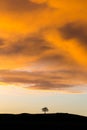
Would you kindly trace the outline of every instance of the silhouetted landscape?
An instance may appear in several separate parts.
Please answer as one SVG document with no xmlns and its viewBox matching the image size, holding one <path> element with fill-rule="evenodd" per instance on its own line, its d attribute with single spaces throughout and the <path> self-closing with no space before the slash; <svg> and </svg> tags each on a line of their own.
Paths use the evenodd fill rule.
<svg viewBox="0 0 87 130">
<path fill-rule="evenodd" d="M 78 115 L 65 113 L 58 113 L 42 114 L 33 114 L 23 113 L 21 114 L 0 114 L 0 128 L 18 128 L 33 129 L 33 128 L 37 129 L 41 128 L 39 129 L 50 129 L 48 128 L 52 129 L 50 128 L 55 129 L 61 129 L 70 128 L 68 129 L 72 128 L 74 129 L 77 128 L 82 128 L 87 129 L 87 117 L 85 116 Z"/>
</svg>

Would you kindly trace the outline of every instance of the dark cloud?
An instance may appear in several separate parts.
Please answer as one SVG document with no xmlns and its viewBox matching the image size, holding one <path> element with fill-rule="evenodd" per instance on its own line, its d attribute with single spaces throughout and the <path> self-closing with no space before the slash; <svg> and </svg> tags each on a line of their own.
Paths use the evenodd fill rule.
<svg viewBox="0 0 87 130">
<path fill-rule="evenodd" d="M 48 70 L 51 66 L 51 70 L 55 69 L 54 70 L 56 69 L 57 72 L 57 69 L 62 67 L 66 66 L 70 68 L 71 67 L 77 66 L 76 62 L 72 59 L 70 59 L 68 55 L 64 54 L 65 53 L 61 51 L 61 54 L 59 50 L 57 50 L 57 53 L 53 47 L 52 50 L 54 52 L 52 52 L 48 54 L 43 56 L 44 57 L 38 58 L 38 63 L 43 64 L 46 66 L 50 66 L 48 68 Z"/>
<path fill-rule="evenodd" d="M 56 73 L 56 71 L 50 72 L 49 71 L 45 72 L 41 71 L 42 72 L 33 72 L 19 71 L 15 71 L 1 70 L 0 72 L 0 76 L 3 78 L 0 78 L 0 81 L 11 85 L 12 84 L 16 84 L 16 85 L 20 84 L 24 87 L 26 87 L 30 89 L 48 90 L 60 90 L 64 89 L 62 90 L 74 89 L 76 85 L 76 89 L 78 84 L 79 85 L 80 85 L 80 81 L 78 80 L 82 80 L 86 83 L 87 81 L 84 79 L 86 79 L 85 77 L 87 77 L 86 75 L 87 75 L 86 73 L 80 73 L 78 74 L 78 73 L 77 71 L 78 76 L 79 77 L 74 76 L 76 77 L 70 77 L 70 73 L 67 78 L 67 72 L 63 72 L 65 73 L 62 75 L 61 74 L 63 73 L 59 72 L 58 74 L 58 70 Z M 83 80 L 82 77 L 84 77 L 84 78 Z M 80 77 L 79 75 L 80 74 Z"/>
<path fill-rule="evenodd" d="M 4 45 L 5 41 L 4 39 L 0 38 L 0 47 L 2 47 Z"/>
<path fill-rule="evenodd" d="M 65 59 L 64 55 L 60 54 L 55 54 L 51 53 L 53 54 L 47 55 L 47 56 L 42 58 L 40 61 L 44 62 L 48 63 L 46 62 L 51 63 L 49 62 L 55 63 L 59 63 L 59 62 L 64 60 Z"/>
<path fill-rule="evenodd" d="M 68 40 L 71 39 L 75 38 L 75 39 L 79 40 L 80 43 L 82 43 L 82 45 L 87 45 L 87 26 L 85 25 L 80 25 L 76 23 L 67 23 L 69 24 L 65 24 L 64 26 L 59 29 L 64 39 Z"/>
<path fill-rule="evenodd" d="M 49 81 L 40 81 L 39 83 L 34 86 L 30 87 L 34 89 L 38 89 L 41 90 L 39 89 L 44 90 L 60 90 L 64 88 L 68 88 L 73 86 L 69 84 L 60 84 L 56 83 L 58 84 L 54 83 L 53 83 Z"/>
<path fill-rule="evenodd" d="M 41 4 L 34 3 L 29 0 L 0 0 L 0 8 L 8 11 L 16 11 L 14 12 L 19 11 L 31 11 L 41 9 L 47 7 L 47 5 L 45 3 Z"/>
<path fill-rule="evenodd" d="M 33 72 L 32 73 L 28 72 L 30 73 L 26 72 L 15 72 L 5 71 L 6 70 L 2 71 L 1 70 L 2 78 L 0 81 L 3 81 L 5 83 L 11 83 L 9 84 L 14 83 L 12 84 L 16 83 L 20 83 L 26 86 L 26 83 L 28 87 L 28 84 L 30 88 L 34 88 L 35 86 L 35 89 L 39 89 L 50 90 L 61 89 L 67 87 L 65 88 L 72 86 L 72 85 L 67 84 L 63 83 L 65 84 L 61 83 L 58 83 L 58 78 L 60 81 L 60 79 L 56 74 L 56 78 L 55 80 L 53 79 L 52 78 L 49 73 L 45 74 L 44 72 L 35 72 L 37 73 Z M 30 84 L 36 84 L 33 86 L 31 85 L 30 87 Z M 62 76 L 61 79 L 62 81 Z"/>
<path fill-rule="evenodd" d="M 27 37 L 23 39 L 23 38 L 20 39 L 13 42 L 9 44 L 6 43 L 6 46 L 5 46 L 1 48 L 0 49 L 0 54 L 7 55 L 20 55 L 18 54 L 22 55 L 26 55 L 33 56 L 38 55 L 44 52 L 44 51 L 52 49 L 50 46 L 51 45 L 47 43 L 43 38 L 35 36 L 31 36 L 33 37 Z M 2 41 L 0 42 L 5 44 L 3 39 Z"/>
</svg>

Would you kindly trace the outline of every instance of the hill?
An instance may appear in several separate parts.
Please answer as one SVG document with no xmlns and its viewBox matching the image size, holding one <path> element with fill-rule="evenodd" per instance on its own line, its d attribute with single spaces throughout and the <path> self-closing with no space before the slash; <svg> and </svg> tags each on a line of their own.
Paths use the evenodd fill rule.
<svg viewBox="0 0 87 130">
<path fill-rule="evenodd" d="M 66 129 L 70 128 L 68 129 L 74 128 L 72 129 L 79 128 L 87 129 L 87 117 L 73 114 L 63 113 L 43 114 L 33 114 L 23 113 L 21 114 L 0 114 L 0 128 L 23 128 L 32 130 L 33 128 L 38 129 L 40 128 L 41 130 L 43 129 L 47 129 L 51 128 L 56 129 L 63 129 L 61 130 L 68 128 Z"/>
</svg>

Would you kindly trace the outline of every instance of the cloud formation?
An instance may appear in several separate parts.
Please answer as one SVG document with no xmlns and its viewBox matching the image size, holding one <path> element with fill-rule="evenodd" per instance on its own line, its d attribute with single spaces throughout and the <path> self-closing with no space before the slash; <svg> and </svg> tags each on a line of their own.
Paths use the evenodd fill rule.
<svg viewBox="0 0 87 130">
<path fill-rule="evenodd" d="M 20 83 L 22 87 L 26 87 L 29 89 L 53 90 L 58 91 L 62 90 L 63 91 L 78 92 L 82 92 L 83 88 L 87 83 L 86 79 L 87 71 L 87 54 L 86 50 L 87 44 L 87 16 L 86 18 L 87 10 L 86 8 L 87 2 L 86 0 L 81 1 L 75 0 L 64 0 L 60 1 L 56 0 L 13 0 L 15 1 L 9 0 L 1 0 L 0 3 L 0 79 L 1 83 L 12 84 L 16 84 L 18 87 Z"/>
<path fill-rule="evenodd" d="M 61 71 L 63 70 L 48 72 L 50 71 L 46 72 L 41 71 L 37 72 L 33 72 L 21 71 L 9 71 L 3 70 L 5 71 L 0 71 L 0 72 L 2 76 L 2 79 L 1 77 L 0 82 L 3 83 L 3 82 L 7 84 L 13 84 L 24 87 L 28 89 L 32 89 L 47 90 L 51 90 L 60 91 L 67 90 L 67 92 L 73 92 L 71 91 L 74 87 L 76 89 L 72 91 L 75 92 L 78 92 L 79 94 L 81 88 L 78 87 L 79 86 L 83 85 L 83 83 L 87 84 L 86 78 L 85 78 L 87 75 L 87 73 L 83 72 L 79 70 L 80 71 L 75 72 L 75 70 L 71 71 Z M 81 81 L 78 80 L 82 79 L 81 80 Z M 76 85 L 77 87 L 75 87 Z M 76 90 L 77 88 L 77 91 Z"/>
<path fill-rule="evenodd" d="M 2 38 L 1 41 L 0 47 L 1 46 L 3 45 L 4 46 L 0 48 L 0 54 L 3 55 L 23 55 L 27 56 L 25 55 L 33 56 L 38 55 L 42 53 L 47 50 L 51 49 L 50 45 L 42 38 L 41 38 L 38 36 L 32 36 L 30 37 L 29 37 L 18 39 L 15 41 L 7 41 L 5 44 L 5 42 Z M 7 42 L 9 42 L 8 46 L 7 44 L 6 46 Z"/>
<path fill-rule="evenodd" d="M 43 3 L 44 4 L 38 4 L 33 2 L 29 0 L 14 0 L 16 1 L 8 0 L 1 0 L 0 3 L 0 8 L 3 10 L 11 11 L 16 12 L 31 11 L 38 10 L 42 8 L 42 9 L 46 7 L 47 7 L 47 5 Z"/>
<path fill-rule="evenodd" d="M 83 47 L 83 45 L 87 46 L 87 25 L 79 25 L 79 22 L 78 24 L 76 23 L 67 23 L 67 24 L 60 28 L 60 32 L 62 33 L 63 38 L 67 40 L 71 39 L 75 39 L 74 38 L 78 40 L 80 43 L 80 45 L 81 43 Z"/>
</svg>

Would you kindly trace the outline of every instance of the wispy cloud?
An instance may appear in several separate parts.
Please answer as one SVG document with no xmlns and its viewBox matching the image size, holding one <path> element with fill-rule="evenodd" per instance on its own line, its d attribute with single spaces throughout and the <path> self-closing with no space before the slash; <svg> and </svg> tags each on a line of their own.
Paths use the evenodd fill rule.
<svg viewBox="0 0 87 130">
<path fill-rule="evenodd" d="M 19 71 L 7 71 L 5 70 L 0 72 L 2 76 L 1 77 L 0 81 L 1 83 L 3 82 L 10 85 L 11 84 L 15 84 L 19 86 L 20 86 L 21 83 L 21 87 L 22 86 L 28 89 L 43 90 L 53 90 L 58 91 L 63 90 L 67 90 L 67 92 L 71 90 L 73 90 L 73 92 L 77 89 L 78 94 L 82 88 L 84 92 L 83 85 L 84 87 L 87 83 L 86 79 L 87 73 L 83 72 L 79 70 L 79 72 L 65 71 L 61 70 L 57 71 L 44 71 L 46 72 L 41 71 L 37 72 L 33 71 L 35 72 Z M 79 88 L 80 85 L 80 90 Z"/>
<path fill-rule="evenodd" d="M 26 55 L 24 56 L 28 55 L 30 56 L 39 55 L 41 53 L 42 53 L 47 50 L 50 50 L 51 48 L 49 44 L 41 37 L 37 36 L 32 36 L 23 38 L 22 37 L 19 39 L 12 41 L 6 41 L 3 39 L 1 39 L 1 43 L 0 46 L 1 46 L 0 50 L 0 54 L 3 55 Z"/>
</svg>

